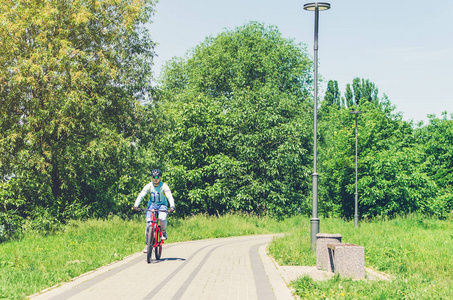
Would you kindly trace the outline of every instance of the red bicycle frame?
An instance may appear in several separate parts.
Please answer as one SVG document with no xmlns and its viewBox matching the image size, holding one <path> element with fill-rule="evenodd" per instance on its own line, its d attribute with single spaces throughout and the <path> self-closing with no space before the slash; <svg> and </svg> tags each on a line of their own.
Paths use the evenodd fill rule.
<svg viewBox="0 0 453 300">
<path fill-rule="evenodd" d="M 136 210 L 143 211 L 151 211 L 151 220 L 146 222 L 151 223 L 147 228 L 146 232 L 147 254 L 147 262 L 150 263 L 153 250 L 154 249 L 156 261 L 160 259 L 162 252 L 162 246 L 164 242 L 162 238 L 162 232 L 157 220 L 156 216 L 158 212 L 167 212 L 166 210 L 144 209 L 139 208 Z"/>
<path fill-rule="evenodd" d="M 152 228 L 152 233 L 153 247 L 157 247 L 162 245 L 164 241 L 162 239 L 162 232 L 157 220 L 156 221 L 156 216 L 159 211 L 163 212 L 167 212 L 166 211 L 160 210 L 149 210 L 149 209 L 146 211 L 151 211 L 151 221 L 148 221 L 148 223 L 151 222 L 150 228 L 151 226 Z"/>
</svg>

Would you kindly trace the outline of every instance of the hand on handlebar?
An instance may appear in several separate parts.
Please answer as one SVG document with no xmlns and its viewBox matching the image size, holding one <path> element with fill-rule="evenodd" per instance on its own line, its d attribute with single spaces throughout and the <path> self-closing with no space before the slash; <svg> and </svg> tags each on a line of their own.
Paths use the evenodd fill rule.
<svg viewBox="0 0 453 300">
<path fill-rule="evenodd" d="M 155 212 L 172 212 L 176 209 L 174 207 L 170 208 L 170 210 L 151 209 L 147 209 L 136 207 L 132 207 L 132 210 L 136 211 L 145 212 L 143 211 L 148 212 L 146 211 Z"/>
</svg>

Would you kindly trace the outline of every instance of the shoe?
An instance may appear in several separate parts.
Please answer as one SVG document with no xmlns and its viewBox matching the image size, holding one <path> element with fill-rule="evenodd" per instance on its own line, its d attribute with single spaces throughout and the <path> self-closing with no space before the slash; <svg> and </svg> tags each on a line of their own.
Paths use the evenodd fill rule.
<svg viewBox="0 0 453 300">
<path fill-rule="evenodd" d="M 162 240 L 167 240 L 167 235 L 166 231 L 162 231 Z"/>
<path fill-rule="evenodd" d="M 143 251 L 143 253 L 147 253 L 147 247 L 146 245 Z"/>
</svg>

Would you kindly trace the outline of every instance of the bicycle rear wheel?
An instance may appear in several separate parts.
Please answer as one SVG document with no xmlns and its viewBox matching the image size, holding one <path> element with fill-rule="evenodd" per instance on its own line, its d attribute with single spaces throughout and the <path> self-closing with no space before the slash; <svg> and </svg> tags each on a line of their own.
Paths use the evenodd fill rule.
<svg viewBox="0 0 453 300">
<path fill-rule="evenodd" d="M 162 250 L 162 244 L 161 235 L 161 231 L 158 231 L 156 235 L 157 236 L 156 239 L 155 244 L 158 246 L 154 247 L 156 260 L 159 260 L 161 258 Z M 160 230 L 160 225 L 159 228 Z"/>
<path fill-rule="evenodd" d="M 150 263 L 151 261 L 152 252 L 153 248 L 154 241 L 153 240 L 153 233 L 152 226 L 149 226 L 147 234 L 147 263 Z"/>
</svg>

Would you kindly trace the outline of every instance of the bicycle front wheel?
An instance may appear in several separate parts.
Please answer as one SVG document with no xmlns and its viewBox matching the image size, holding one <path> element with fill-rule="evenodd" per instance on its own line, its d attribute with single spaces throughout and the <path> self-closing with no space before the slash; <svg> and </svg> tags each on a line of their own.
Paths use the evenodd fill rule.
<svg viewBox="0 0 453 300">
<path fill-rule="evenodd" d="M 151 261 L 152 252 L 153 248 L 154 240 L 154 234 L 152 228 L 152 226 L 149 226 L 147 234 L 148 235 L 147 242 L 147 263 L 150 263 Z"/>
</svg>

